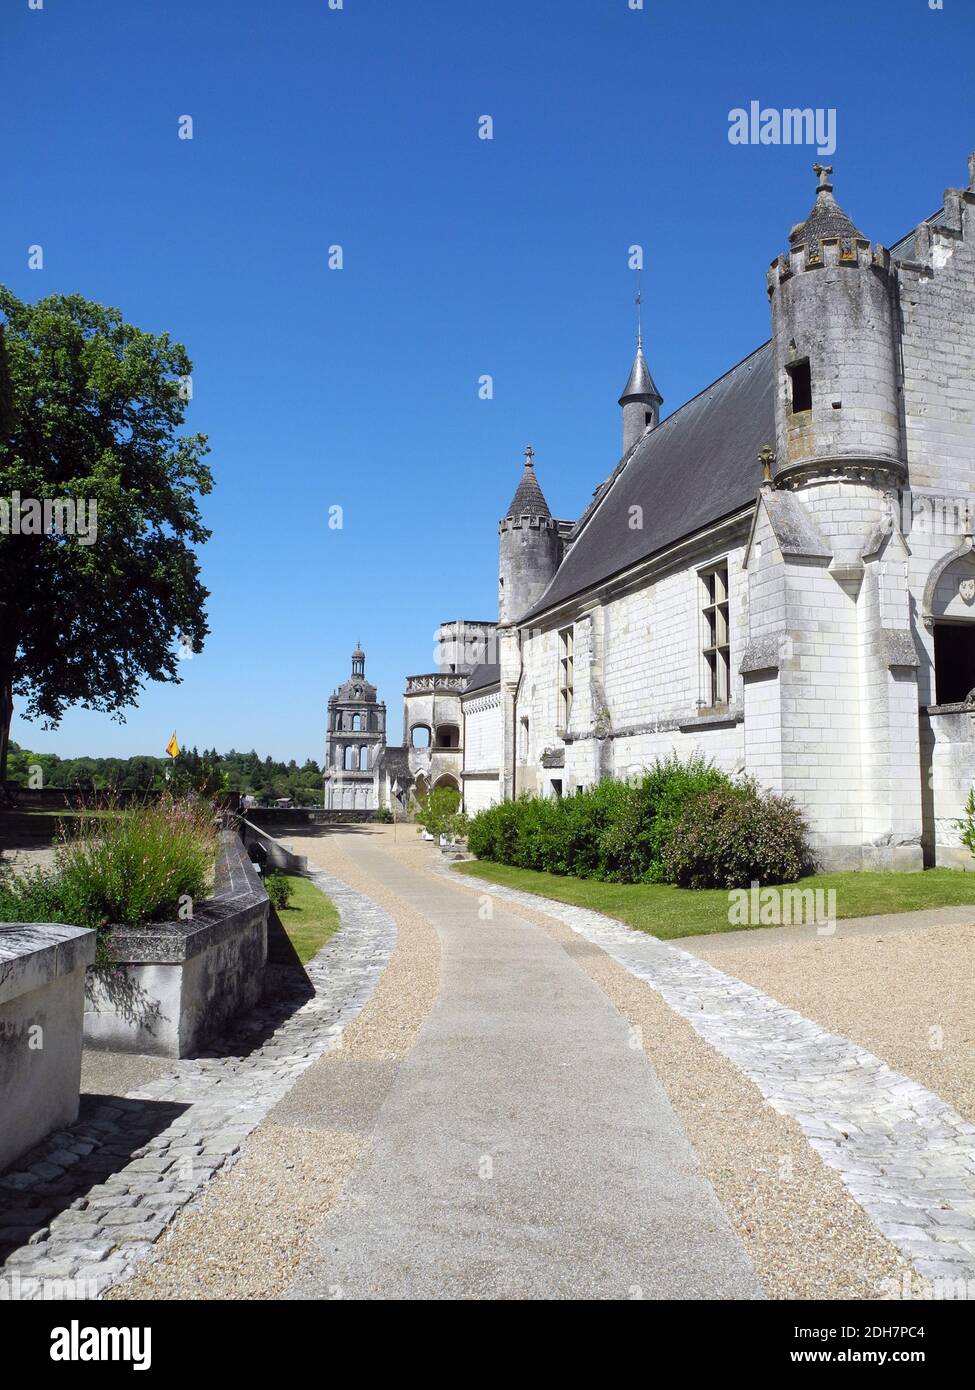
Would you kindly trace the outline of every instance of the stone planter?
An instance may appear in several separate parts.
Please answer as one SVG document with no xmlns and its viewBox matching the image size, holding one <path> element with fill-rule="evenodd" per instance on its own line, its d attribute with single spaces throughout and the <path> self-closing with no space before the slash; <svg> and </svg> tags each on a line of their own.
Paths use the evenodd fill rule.
<svg viewBox="0 0 975 1390">
<path fill-rule="evenodd" d="M 197 908 L 192 920 L 157 923 L 141 928 L 115 927 L 108 937 L 108 950 L 116 965 L 89 970 L 84 1030 L 86 1044 L 92 1047 L 174 1057 L 188 1056 L 225 1028 L 237 1014 L 254 1006 L 261 997 L 267 954 L 268 899 L 259 875 L 237 836 L 228 830 L 221 835 L 214 895 Z"/>
<path fill-rule="evenodd" d="M 95 933 L 65 924 L 0 924 L 0 1171 L 49 1133 L 74 1122 L 78 1115 L 86 969 L 95 957 Z"/>
</svg>

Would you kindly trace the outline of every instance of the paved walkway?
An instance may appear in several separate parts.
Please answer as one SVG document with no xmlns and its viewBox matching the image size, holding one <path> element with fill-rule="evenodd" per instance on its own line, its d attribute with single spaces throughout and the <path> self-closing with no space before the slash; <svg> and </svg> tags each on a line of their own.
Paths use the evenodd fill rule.
<svg viewBox="0 0 975 1390">
<path fill-rule="evenodd" d="M 745 1251 L 712 1192 L 644 1052 L 633 1041 L 622 1017 L 565 952 L 540 929 L 495 907 L 492 920 L 481 920 L 479 901 L 390 857 L 372 837 L 349 837 L 342 848 L 372 879 L 432 920 L 442 940 L 441 992 L 412 1052 L 401 1065 L 375 1122 L 370 1150 L 351 1177 L 342 1202 L 326 1219 L 288 1297 L 316 1298 L 757 1298 L 763 1296 Z"/>
<path fill-rule="evenodd" d="M 848 1190 L 878 1228 L 928 1280 L 948 1281 L 971 1292 L 975 1287 L 975 1128 L 939 1097 L 845 1037 L 831 1033 L 761 991 L 716 969 L 705 961 L 599 913 L 471 879 L 470 886 L 554 916 L 655 989 L 709 1043 L 751 1079 L 774 1108 L 797 1121 L 814 1150 L 839 1173 Z"/>
</svg>

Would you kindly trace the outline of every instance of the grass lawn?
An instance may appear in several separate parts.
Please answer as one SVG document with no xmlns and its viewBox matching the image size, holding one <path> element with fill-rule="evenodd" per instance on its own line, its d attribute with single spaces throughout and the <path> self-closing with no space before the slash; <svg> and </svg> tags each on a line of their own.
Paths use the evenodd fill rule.
<svg viewBox="0 0 975 1390">
<path fill-rule="evenodd" d="M 305 964 L 318 952 L 340 925 L 339 915 L 331 900 L 308 879 L 295 875 L 288 875 L 288 880 L 292 888 L 292 897 L 288 908 L 278 910 L 278 917 L 301 963 Z"/>
<path fill-rule="evenodd" d="M 729 896 L 725 890 L 685 890 L 670 885 L 618 884 L 560 876 L 482 861 L 470 861 L 453 866 L 456 872 L 604 913 L 663 939 L 744 929 L 728 922 Z M 914 910 L 949 905 L 972 904 L 975 921 L 975 875 L 958 870 L 933 869 L 920 873 L 849 872 L 808 876 L 793 886 L 836 891 L 836 916 L 846 918 Z"/>
</svg>

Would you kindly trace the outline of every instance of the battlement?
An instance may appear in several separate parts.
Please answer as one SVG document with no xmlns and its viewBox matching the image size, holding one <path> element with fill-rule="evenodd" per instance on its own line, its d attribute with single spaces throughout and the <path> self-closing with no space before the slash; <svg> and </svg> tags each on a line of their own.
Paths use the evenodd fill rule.
<svg viewBox="0 0 975 1390">
<path fill-rule="evenodd" d="M 538 531 L 558 531 L 560 523 L 552 517 L 539 515 L 526 512 L 518 516 L 509 516 L 499 521 L 499 533 L 504 533 L 509 530 L 515 530 L 527 528 Z"/>
<path fill-rule="evenodd" d="M 891 257 L 887 248 L 864 237 L 848 239 L 837 237 L 794 246 L 789 253 L 780 255 L 772 262 L 767 275 L 768 292 L 770 297 L 777 287 L 802 272 L 836 267 L 865 270 L 876 270 L 885 275 L 889 272 Z"/>
</svg>

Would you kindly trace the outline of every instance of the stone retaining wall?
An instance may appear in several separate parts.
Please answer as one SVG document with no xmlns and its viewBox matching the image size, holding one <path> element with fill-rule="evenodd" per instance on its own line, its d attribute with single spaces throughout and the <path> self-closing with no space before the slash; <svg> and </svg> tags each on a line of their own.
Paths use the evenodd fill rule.
<svg viewBox="0 0 975 1390">
<path fill-rule="evenodd" d="M 90 971 L 84 1032 L 88 1046 L 182 1058 L 198 1050 L 210 1037 L 223 1031 L 238 1013 L 255 1005 L 261 997 L 267 954 L 268 899 L 257 870 L 253 867 L 239 838 L 231 830 L 222 833 L 214 895 L 196 909 L 192 920 L 155 923 L 142 928 L 117 927 L 109 935 L 109 951 L 117 966 Z"/>
<path fill-rule="evenodd" d="M 78 1115 L 86 967 L 95 959 L 95 932 L 64 924 L 1 924 L 0 929 L 0 1171 L 50 1132 L 72 1123 Z"/>
<path fill-rule="evenodd" d="M 274 838 L 267 832 L 247 819 L 241 819 L 241 837 L 245 848 L 256 842 L 266 851 L 265 867 L 296 874 L 307 873 L 307 857 L 294 854 L 288 846 Z"/>
</svg>

